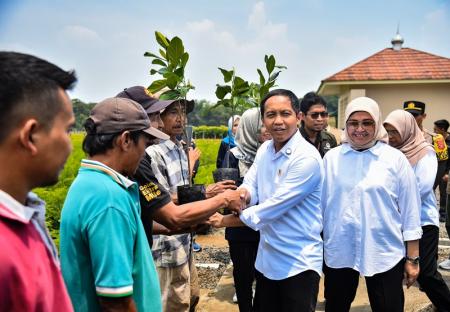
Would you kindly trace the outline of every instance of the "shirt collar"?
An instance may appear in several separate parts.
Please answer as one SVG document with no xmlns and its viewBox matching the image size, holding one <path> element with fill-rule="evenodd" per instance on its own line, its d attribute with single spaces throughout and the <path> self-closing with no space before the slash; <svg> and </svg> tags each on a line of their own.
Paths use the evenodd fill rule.
<svg viewBox="0 0 450 312">
<path fill-rule="evenodd" d="M 360 152 L 352 148 L 349 143 L 343 143 L 342 146 L 341 152 L 344 154 L 351 152 L 360 153 L 367 152 L 371 153 L 375 156 L 379 156 L 381 153 L 382 152 L 381 149 L 382 144 L 387 144 L 378 140 L 375 145 L 370 148 Z"/>
<path fill-rule="evenodd" d="M 164 140 L 160 142 L 165 145 L 169 150 L 172 150 L 176 148 L 182 148 L 182 144 L 181 141 L 177 140 L 176 143 L 171 140 L 172 139 L 166 139 L 168 140 Z"/>
<path fill-rule="evenodd" d="M 83 168 L 96 170 L 104 172 L 120 185 L 126 188 L 128 188 L 136 184 L 136 183 L 132 181 L 123 175 L 113 169 L 98 161 L 83 159 L 81 162 L 81 167 Z"/>
<path fill-rule="evenodd" d="M 321 142 L 323 141 L 322 131 L 319 131 L 317 134 L 316 140 L 313 142 L 309 139 L 308 135 L 304 126 L 303 124 L 299 129 L 300 132 L 304 139 L 315 146 L 316 146 Z"/>
<path fill-rule="evenodd" d="M 286 144 L 277 152 L 275 152 L 275 149 L 273 140 L 271 140 L 270 144 L 270 148 L 273 154 L 272 159 L 276 159 L 282 155 L 289 157 L 294 153 L 295 149 L 299 144 L 302 139 L 302 137 L 299 131 L 295 131 L 294 135 L 290 138 Z"/>
<path fill-rule="evenodd" d="M 43 211 L 45 206 L 45 202 L 40 199 L 37 195 L 31 192 L 27 194 L 26 205 L 23 205 L 7 193 L 1 190 L 0 191 L 0 216 L 19 221 L 23 223 L 29 223 L 33 216 L 38 215 L 40 211 Z"/>
</svg>

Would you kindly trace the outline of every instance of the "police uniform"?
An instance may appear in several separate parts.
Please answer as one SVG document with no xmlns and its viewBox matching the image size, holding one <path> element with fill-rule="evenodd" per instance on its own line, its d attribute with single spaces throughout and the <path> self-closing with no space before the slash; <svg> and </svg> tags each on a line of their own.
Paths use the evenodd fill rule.
<svg viewBox="0 0 450 312">
<path fill-rule="evenodd" d="M 316 148 L 319 152 L 322 158 L 323 158 L 326 153 L 331 149 L 337 146 L 337 142 L 335 136 L 331 133 L 325 130 L 320 131 L 317 135 L 315 142 L 310 141 L 310 140 L 306 131 L 304 125 L 302 125 L 299 130 L 300 134 L 306 139 L 306 141 L 316 147 Z"/>
</svg>

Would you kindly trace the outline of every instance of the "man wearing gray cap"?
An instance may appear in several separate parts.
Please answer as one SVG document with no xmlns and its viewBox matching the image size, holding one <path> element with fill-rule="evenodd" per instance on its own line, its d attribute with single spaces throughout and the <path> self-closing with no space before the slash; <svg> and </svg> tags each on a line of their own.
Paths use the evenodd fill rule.
<svg viewBox="0 0 450 312">
<path fill-rule="evenodd" d="M 118 98 L 109 98 L 97 104 L 84 124 L 87 134 L 83 142 L 83 150 L 89 155 L 88 159 L 83 159 L 78 174 L 70 188 L 65 201 L 61 217 L 60 247 L 62 272 L 75 310 L 84 311 L 116 310 L 121 311 L 162 311 L 158 278 L 140 216 L 139 193 L 138 184 L 128 179 L 134 174 L 150 140 L 157 138 L 166 139 L 166 135 L 155 128 L 151 127 L 147 114 L 140 104 L 128 99 Z"/>
</svg>

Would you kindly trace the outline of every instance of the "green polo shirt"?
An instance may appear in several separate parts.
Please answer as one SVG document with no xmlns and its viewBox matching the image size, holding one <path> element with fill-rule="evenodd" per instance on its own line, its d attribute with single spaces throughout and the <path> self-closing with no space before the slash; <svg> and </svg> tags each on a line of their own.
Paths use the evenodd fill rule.
<svg viewBox="0 0 450 312">
<path fill-rule="evenodd" d="M 97 296 L 114 297 L 122 297 L 132 295 L 139 311 L 161 311 L 160 288 L 158 278 L 140 216 L 138 185 L 98 161 L 82 160 L 81 166 L 77 176 L 70 188 L 65 201 L 61 217 L 60 246 L 62 272 L 73 304 L 76 311 L 100 311 Z"/>
</svg>

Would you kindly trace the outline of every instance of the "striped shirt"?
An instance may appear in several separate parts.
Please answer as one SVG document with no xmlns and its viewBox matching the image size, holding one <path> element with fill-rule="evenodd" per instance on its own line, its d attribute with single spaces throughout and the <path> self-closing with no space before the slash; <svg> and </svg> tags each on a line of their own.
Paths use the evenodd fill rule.
<svg viewBox="0 0 450 312">
<path fill-rule="evenodd" d="M 185 185 L 189 183 L 188 178 L 188 163 L 187 156 L 180 141 L 174 142 L 170 140 L 165 140 L 158 144 L 150 146 L 146 149 L 146 153 L 150 156 L 152 169 L 159 183 L 172 194 L 177 194 L 177 186 Z M 170 236 L 162 235 L 153 235 L 153 246 L 152 251 L 156 266 L 163 267 L 175 267 L 184 264 L 189 260 L 191 236 L 190 233 Z"/>
</svg>

